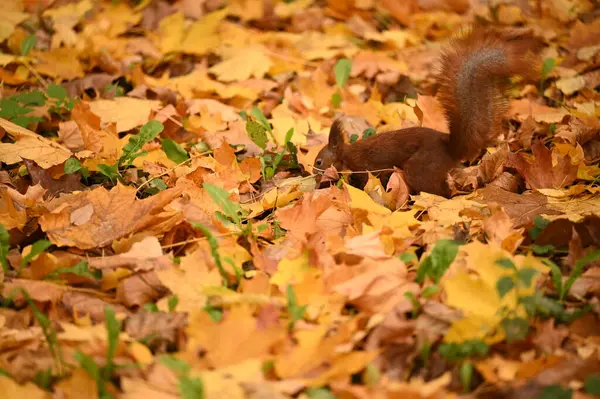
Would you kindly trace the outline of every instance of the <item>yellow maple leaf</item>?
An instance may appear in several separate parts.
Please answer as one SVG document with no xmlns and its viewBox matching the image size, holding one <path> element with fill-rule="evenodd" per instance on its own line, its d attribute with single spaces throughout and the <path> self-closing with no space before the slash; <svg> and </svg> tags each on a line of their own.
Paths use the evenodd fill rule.
<svg viewBox="0 0 600 399">
<path fill-rule="evenodd" d="M 184 14 L 178 11 L 162 19 L 158 29 L 159 47 L 162 53 L 165 54 L 179 49 L 183 39 L 185 30 L 184 29 L 185 19 Z"/>
<path fill-rule="evenodd" d="M 111 38 L 115 37 L 127 31 L 129 27 L 137 24 L 142 19 L 142 14 L 133 10 L 126 2 L 120 2 L 116 4 L 107 5 L 105 10 L 98 15 L 96 19 L 101 26 L 109 26 L 105 33 Z"/>
<path fill-rule="evenodd" d="M 91 111 L 102 119 L 102 123 L 116 123 L 117 132 L 124 132 L 143 125 L 148 121 L 152 110 L 158 110 L 161 106 L 160 100 L 149 100 L 126 97 L 118 97 L 113 100 L 97 100 L 89 103 Z"/>
<path fill-rule="evenodd" d="M 385 207 L 376 203 L 367 193 L 352 186 L 344 182 L 344 186 L 347 190 L 350 196 L 350 207 L 356 209 L 362 209 L 367 211 L 371 213 L 383 215 L 388 215 L 392 213 L 392 211 Z"/>
<path fill-rule="evenodd" d="M 13 123 L 3 118 L 0 118 L 0 125 L 15 141 L 15 143 L 0 143 L 0 161 L 9 164 L 14 164 L 22 161 L 23 158 L 33 160 L 42 168 L 47 169 L 53 166 L 61 164 L 67 160 L 71 155 L 71 151 L 59 144 L 49 140 L 31 131 Z"/>
<path fill-rule="evenodd" d="M 230 8 L 230 13 L 240 18 L 245 22 L 255 19 L 260 19 L 264 17 L 265 8 L 264 1 L 260 0 L 232 0 L 229 2 Z"/>
<path fill-rule="evenodd" d="M 472 339 L 480 339 L 490 343 L 499 342 L 506 336 L 500 324 L 504 317 L 503 310 L 507 309 L 524 318 L 526 314 L 523 304 L 519 302 L 519 297 L 531 295 L 535 292 L 536 283 L 549 269 L 538 259 L 531 255 L 511 256 L 508 252 L 493 244 L 483 244 L 478 240 L 461 247 L 461 252 L 465 257 L 468 270 L 461 270 L 446 273 L 440 282 L 447 296 L 447 304 L 462 311 L 465 317 L 455 321 L 450 328 L 445 337 L 445 342 L 461 342 Z M 497 284 L 500 279 L 514 275 L 514 270 L 500 266 L 495 262 L 508 258 L 515 266 L 517 271 L 525 269 L 534 269 L 536 273 L 528 286 L 519 285 L 518 289 L 512 289 L 502 297 L 498 292 Z"/>
<path fill-rule="evenodd" d="M 53 27 L 56 31 L 56 33 L 52 38 L 52 49 L 58 49 L 63 42 L 68 46 L 74 46 L 77 41 L 77 35 L 74 28 L 84 16 L 89 11 L 93 8 L 93 4 L 91 0 L 83 0 L 77 3 L 69 3 L 61 7 L 49 8 L 41 15 L 48 17 L 53 21 Z"/>
<path fill-rule="evenodd" d="M 304 146 L 307 142 L 307 136 L 311 128 L 314 131 L 320 131 L 322 127 L 320 121 L 311 115 L 306 118 L 294 113 L 289 107 L 289 100 L 285 100 L 271 111 L 272 119 L 269 120 L 273 126 L 273 134 L 278 144 L 283 146 L 288 131 L 293 128 L 294 130 L 291 140 L 294 144 Z"/>
<path fill-rule="evenodd" d="M 260 47 L 253 47 L 235 51 L 234 55 L 211 67 L 209 71 L 215 74 L 220 81 L 226 82 L 239 81 L 253 77 L 258 78 L 263 78 L 273 64 L 271 60 Z"/>
<path fill-rule="evenodd" d="M 178 49 L 182 52 L 199 55 L 204 55 L 207 51 L 215 49 L 220 44 L 220 39 L 216 32 L 219 25 L 224 18 L 229 14 L 230 11 L 227 7 L 222 9 L 205 15 L 200 19 L 192 24 L 189 28 Z"/>
<path fill-rule="evenodd" d="M 77 53 L 72 50 L 74 49 L 64 47 L 60 48 L 56 48 L 48 52 L 36 51 L 32 51 L 32 56 L 36 58 L 39 62 L 33 66 L 40 74 L 46 75 L 55 78 L 59 77 L 68 80 L 72 80 L 76 78 L 80 78 L 84 76 L 84 71 L 82 66 L 77 57 Z"/>
<path fill-rule="evenodd" d="M 198 250 L 181 258 L 180 266 L 156 271 L 158 277 L 162 283 L 178 296 L 179 300 L 177 310 L 183 312 L 190 312 L 196 309 L 202 309 L 206 304 L 208 295 L 204 290 L 209 287 L 221 286 L 222 279 L 217 269 L 210 270 L 203 251 Z"/>
<path fill-rule="evenodd" d="M 264 358 L 269 355 L 270 348 L 283 340 L 287 334 L 286 327 L 282 325 L 272 325 L 266 328 L 258 329 L 257 320 L 253 315 L 253 307 L 246 305 L 236 305 L 231 308 L 224 320 L 219 323 L 212 320 L 204 309 L 198 308 L 191 312 L 186 330 L 188 339 L 187 351 L 192 354 L 196 354 L 199 347 L 206 351 L 206 359 L 210 365 L 216 368 L 234 365 L 246 360 Z"/>
<path fill-rule="evenodd" d="M 305 274 L 309 272 L 311 269 L 309 262 L 308 253 L 304 252 L 298 256 L 291 258 L 286 257 L 281 260 L 278 265 L 277 270 L 270 278 L 270 283 L 277 286 L 284 293 L 288 284 L 296 284 L 302 282 Z"/>
<path fill-rule="evenodd" d="M 26 20 L 29 16 L 29 14 L 16 10 L 7 10 L 3 9 L 2 13 L 0 15 L 0 42 L 2 42 L 10 36 L 14 30 L 15 26 Z"/>
</svg>

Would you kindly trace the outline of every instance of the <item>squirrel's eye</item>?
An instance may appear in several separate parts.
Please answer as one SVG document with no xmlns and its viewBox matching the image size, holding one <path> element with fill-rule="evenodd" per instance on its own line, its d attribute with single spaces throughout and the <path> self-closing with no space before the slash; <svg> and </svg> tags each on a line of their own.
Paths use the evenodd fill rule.
<svg viewBox="0 0 600 399">
<path fill-rule="evenodd" d="M 323 162 L 322 159 L 317 159 L 316 161 L 316 165 L 319 166 L 321 166 Z"/>
</svg>

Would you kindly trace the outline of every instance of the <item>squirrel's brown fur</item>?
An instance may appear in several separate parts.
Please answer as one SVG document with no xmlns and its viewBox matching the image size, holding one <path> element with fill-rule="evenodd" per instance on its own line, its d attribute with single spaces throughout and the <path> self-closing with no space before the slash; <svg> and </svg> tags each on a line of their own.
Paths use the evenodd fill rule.
<svg viewBox="0 0 600 399">
<path fill-rule="evenodd" d="M 534 48 L 537 44 L 531 39 L 512 32 L 504 33 L 483 29 L 477 29 L 458 36 L 441 55 L 438 96 L 448 122 L 450 134 L 439 132 L 433 129 L 416 127 L 380 133 L 358 141 L 353 144 L 346 144 L 343 122 L 338 118 L 331 127 L 328 145 L 317 155 L 315 166 L 322 170 L 333 165 L 339 170 L 372 171 L 397 167 L 401 168 L 411 189 L 417 192 L 424 191 L 449 197 L 450 191 L 446 180 L 449 171 L 459 165 L 461 161 L 475 159 L 502 131 L 502 118 L 507 109 L 506 91 L 509 86 L 509 78 L 516 75 L 528 80 L 536 80 L 539 76 L 539 65 Z M 367 174 L 355 174 L 360 184 L 365 185 Z"/>
</svg>

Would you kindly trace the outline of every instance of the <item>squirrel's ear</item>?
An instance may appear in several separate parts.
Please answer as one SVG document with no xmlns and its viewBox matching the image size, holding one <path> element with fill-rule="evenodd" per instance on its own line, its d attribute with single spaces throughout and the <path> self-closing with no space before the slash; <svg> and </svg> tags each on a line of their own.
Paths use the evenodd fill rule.
<svg viewBox="0 0 600 399">
<path fill-rule="evenodd" d="M 336 119 L 331 126 L 329 136 L 328 147 L 332 152 L 336 153 L 341 152 L 344 145 L 344 137 L 345 133 L 344 126 L 342 119 Z"/>
</svg>

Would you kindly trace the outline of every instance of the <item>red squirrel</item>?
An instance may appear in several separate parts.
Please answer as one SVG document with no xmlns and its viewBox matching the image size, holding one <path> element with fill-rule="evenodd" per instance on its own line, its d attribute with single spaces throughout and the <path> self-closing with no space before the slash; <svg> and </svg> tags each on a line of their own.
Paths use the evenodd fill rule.
<svg viewBox="0 0 600 399">
<path fill-rule="evenodd" d="M 539 76 L 539 66 L 531 38 L 526 38 L 514 31 L 502 33 L 484 29 L 475 29 L 453 39 L 450 45 L 442 52 L 440 73 L 437 77 L 439 99 L 449 126 L 450 134 L 423 127 L 414 127 L 379 133 L 350 144 L 345 143 L 344 123 L 338 118 L 332 125 L 327 146 L 320 151 L 315 160 L 315 168 L 322 171 L 333 165 L 337 170 L 372 171 L 397 167 L 402 169 L 407 185 L 415 192 L 427 192 L 448 197 L 451 193 L 446 179 L 450 170 L 459 166 L 462 161 L 473 161 L 502 131 L 502 118 L 508 107 L 506 96 L 510 76 L 519 75 L 525 79 L 537 80 Z M 352 173 L 353 177 L 362 188 L 368 179 L 367 173 Z"/>
</svg>

